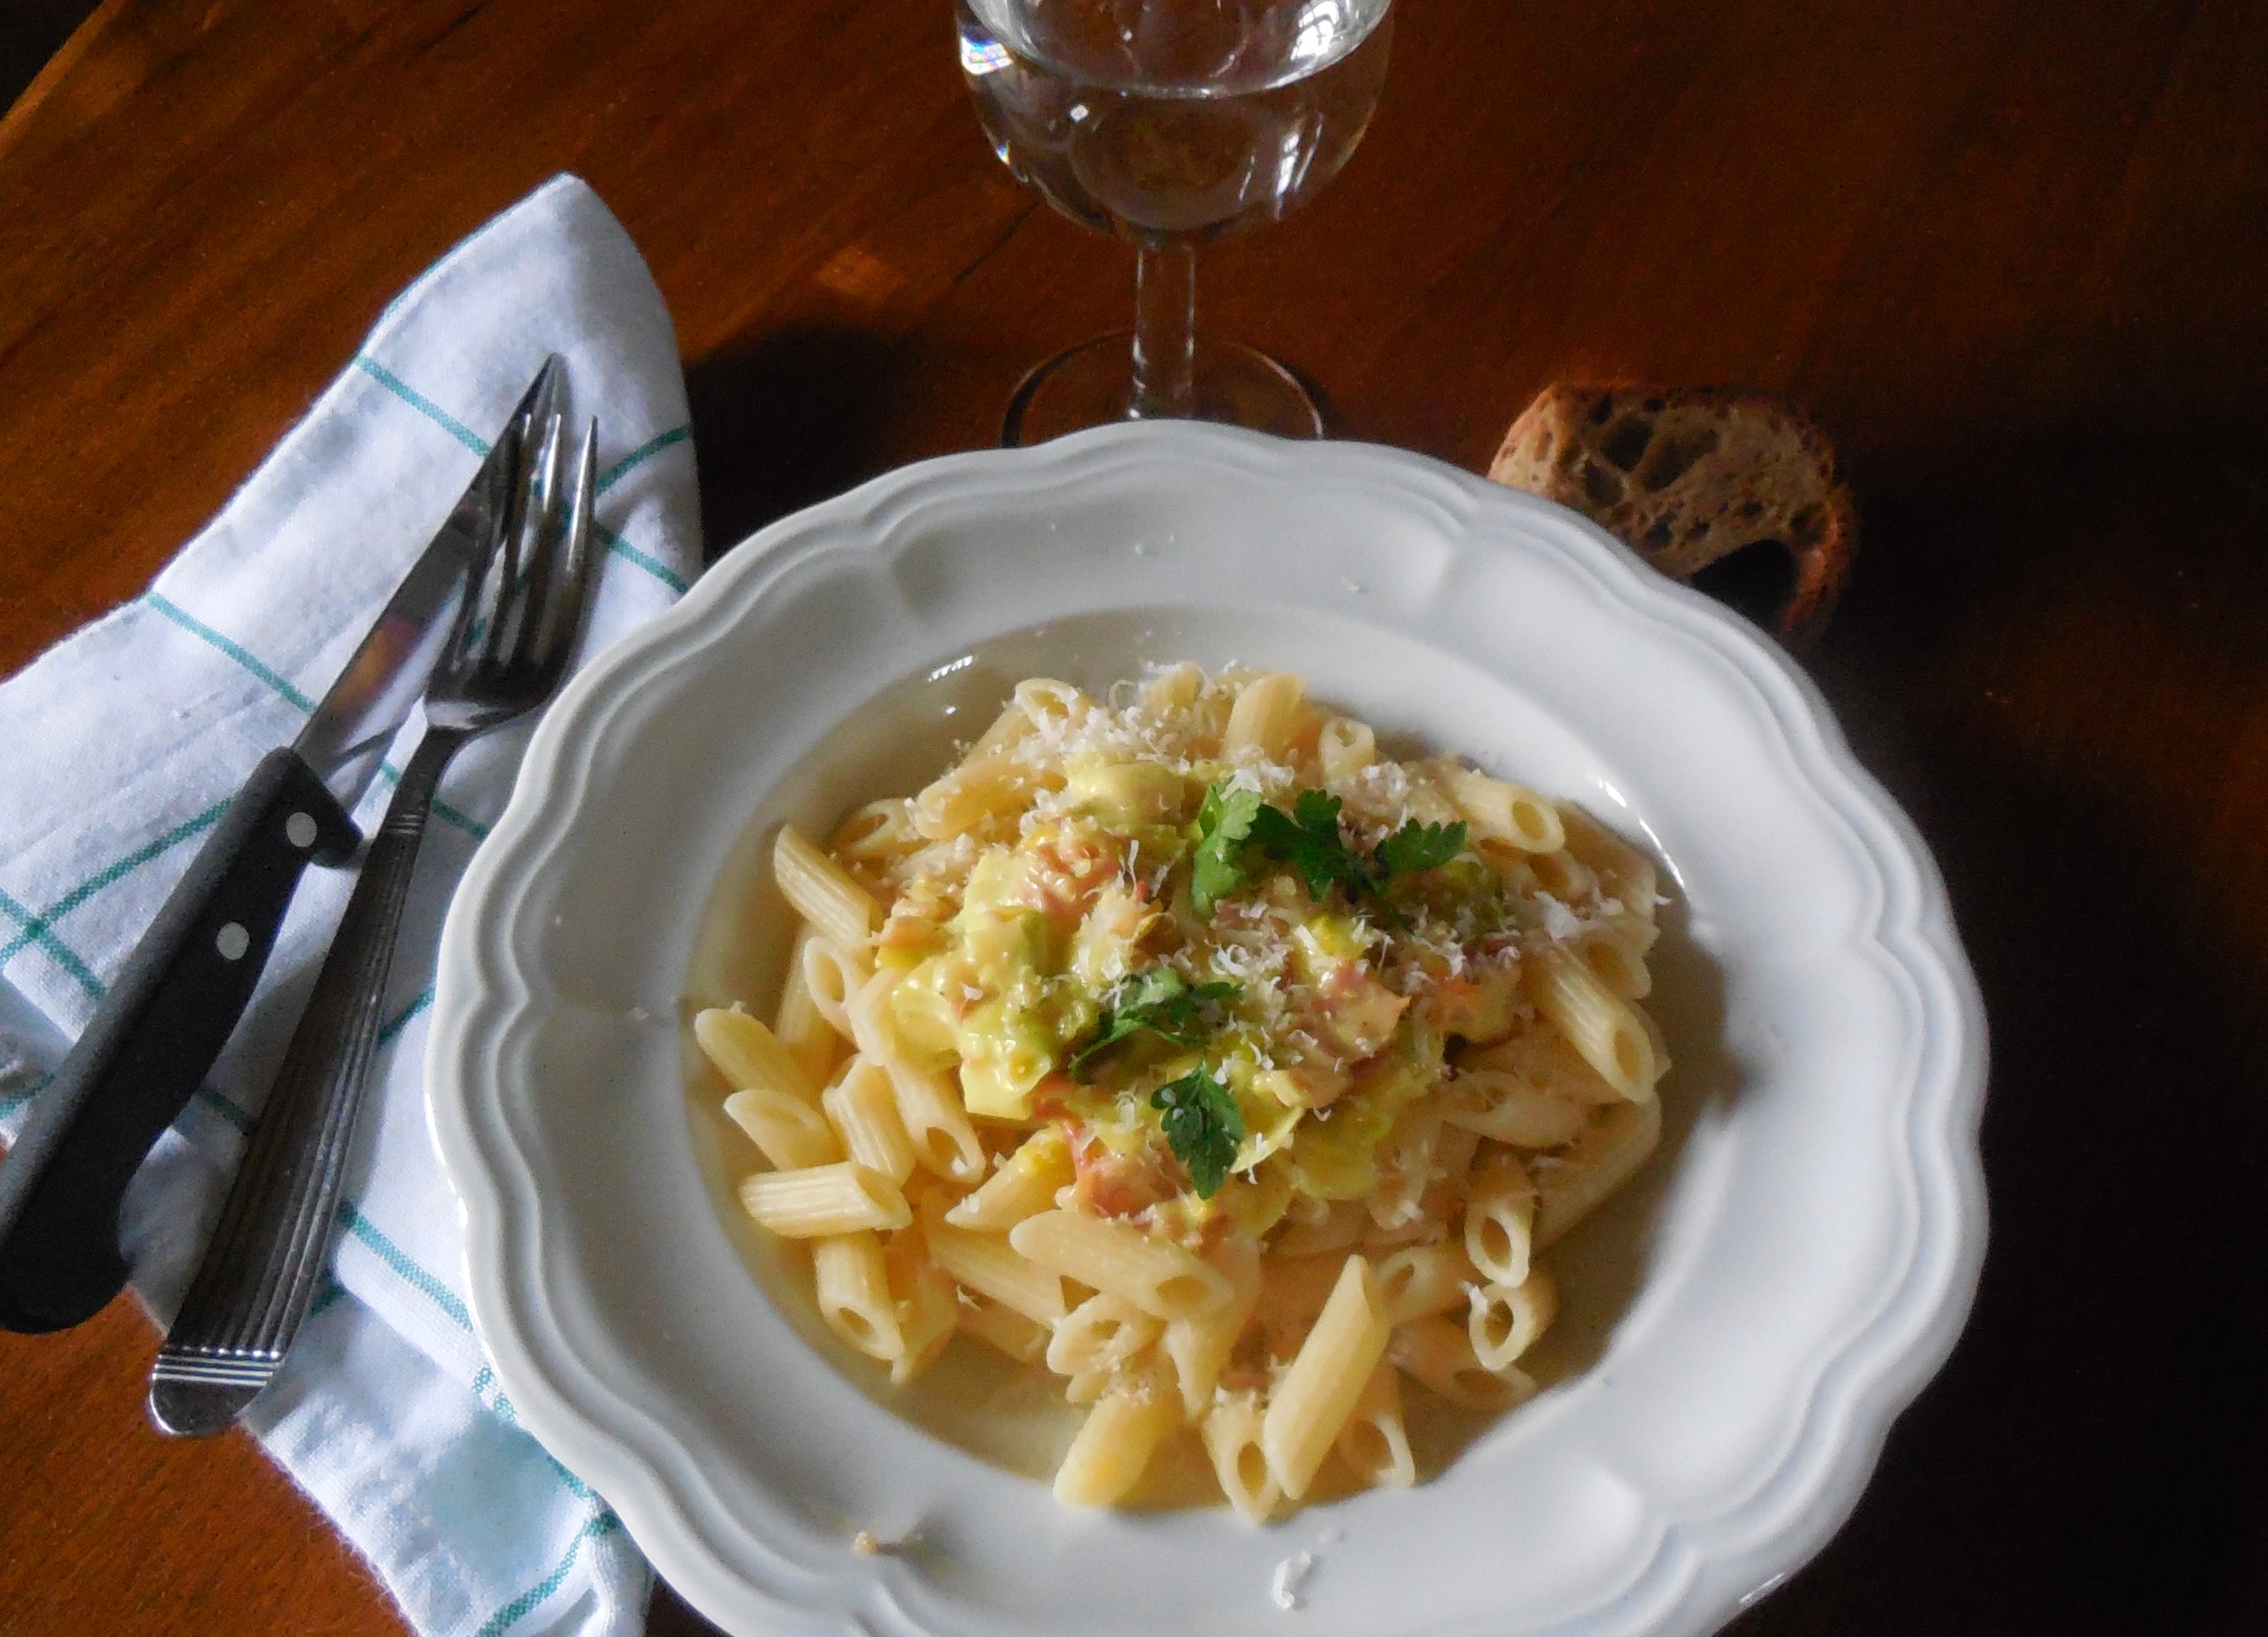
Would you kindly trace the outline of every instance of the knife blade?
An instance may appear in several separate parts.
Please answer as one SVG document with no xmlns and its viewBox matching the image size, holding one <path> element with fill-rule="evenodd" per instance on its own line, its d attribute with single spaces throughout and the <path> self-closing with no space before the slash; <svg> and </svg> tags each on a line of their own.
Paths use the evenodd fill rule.
<svg viewBox="0 0 2268 1637">
<path fill-rule="evenodd" d="M 422 550 L 292 747 L 269 752 L 254 770 L 105 995 L 98 1012 L 39 1097 L 0 1171 L 0 1328 L 31 1334 L 67 1328 L 95 1315 L 123 1287 L 129 1272 L 118 1247 L 119 1205 L 136 1170 L 203 1080 L 250 1001 L 296 886 L 310 862 L 336 867 L 352 861 L 362 840 L 350 816 L 445 645 L 472 565 L 496 544 L 529 428 L 556 403 L 561 365 L 548 359 L 441 529 Z"/>
</svg>

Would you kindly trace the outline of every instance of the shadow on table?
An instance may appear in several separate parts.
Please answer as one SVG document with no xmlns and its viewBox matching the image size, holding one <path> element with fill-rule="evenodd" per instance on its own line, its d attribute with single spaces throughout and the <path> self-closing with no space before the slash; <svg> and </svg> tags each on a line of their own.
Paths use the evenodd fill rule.
<svg viewBox="0 0 2268 1637">
<path fill-rule="evenodd" d="M 844 325 L 804 325 L 780 330 L 698 361 L 687 372 L 687 390 L 695 438 L 705 553 L 711 561 L 755 531 L 796 510 L 841 492 L 881 469 L 884 461 L 861 403 L 887 365 L 890 348 L 883 337 Z"/>
<path fill-rule="evenodd" d="M 2128 448 L 1987 451 L 1878 509 L 1844 616 L 1815 667 L 1863 755 L 1914 813 L 1944 867 L 1991 1020 L 1993 1071 L 1983 1133 L 1993 1230 L 1978 1302 L 1950 1365 L 1893 1430 L 1874 1482 L 1849 1523 L 1811 1566 L 1733 1627 L 1744 1637 L 1932 1633 L 2240 1633 L 2268 1629 L 2268 1501 L 2257 1476 L 2268 1457 L 2268 1097 L 2264 1095 L 2268 935 L 2268 502 L 2256 467 L 2217 462 L 2198 449 Z"/>
<path fill-rule="evenodd" d="M 11 0 L 0 8 L 0 113 L 11 106 L 47 63 L 95 8 L 94 0 Z"/>
</svg>

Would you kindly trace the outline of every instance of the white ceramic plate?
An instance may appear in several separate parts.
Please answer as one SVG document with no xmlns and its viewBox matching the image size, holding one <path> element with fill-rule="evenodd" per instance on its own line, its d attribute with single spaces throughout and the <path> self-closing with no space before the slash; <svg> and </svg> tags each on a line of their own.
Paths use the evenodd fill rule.
<svg viewBox="0 0 2268 1637">
<path fill-rule="evenodd" d="M 1311 1637 L 1708 1632 L 1812 1553 L 1853 1507 L 1892 1419 L 1949 1351 L 1970 1300 L 1984 1235 L 1976 1132 L 1984 1079 L 1984 1019 L 1937 874 L 1914 830 L 1855 762 L 1814 690 L 1770 645 L 1566 512 L 1407 453 L 1164 424 L 916 465 L 770 527 L 728 556 L 671 613 L 611 650 L 565 693 L 537 731 L 510 807 L 472 866 L 447 922 L 429 1062 L 431 1113 L 443 1158 L 467 1210 L 472 1308 L 503 1385 L 537 1437 L 611 1500 L 658 1569 L 702 1612 L 735 1633 L 1226 1634 L 1289 1620 L 1270 1596 L 1280 1564 L 1308 1553 L 1295 1628 Z M 1551 1385 L 1414 1491 L 1367 1493 L 1258 1531 L 1221 1510 L 1086 1515 L 1058 1510 L 1046 1489 L 892 1413 L 834 1360 L 728 1201 L 737 1156 L 686 1085 L 686 1009 L 777 973 L 779 921 L 754 843 L 783 817 L 822 831 L 855 800 L 915 787 L 1026 673 L 1102 686 L 1148 657 L 1236 661 L 1301 672 L 1315 693 L 1392 731 L 1580 801 L 1665 860 L 1671 906 L 1653 1000 L 1674 1052 L 1664 1147 L 1632 1188 L 1553 1254 L 1566 1305 L 1544 1366 Z M 860 1528 L 905 1550 L 860 1556 Z"/>
</svg>

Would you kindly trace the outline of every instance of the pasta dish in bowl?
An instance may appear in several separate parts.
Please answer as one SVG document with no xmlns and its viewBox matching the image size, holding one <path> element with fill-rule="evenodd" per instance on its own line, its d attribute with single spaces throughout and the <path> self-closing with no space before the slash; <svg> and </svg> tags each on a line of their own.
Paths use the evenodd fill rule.
<svg viewBox="0 0 2268 1637">
<path fill-rule="evenodd" d="M 1982 1247 L 1973 1125 L 1982 1082 L 1982 1019 L 1929 858 L 1783 658 L 1566 514 L 1413 457 L 1180 426 L 1134 428 L 914 466 L 780 525 L 727 557 L 671 617 L 601 658 L 538 730 L 517 794 L 451 910 L 428 1070 L 436 1144 L 466 1205 L 474 1322 L 525 1423 L 613 1504 L 657 1569 L 726 1629 L 960 1633 L 1243 1629 L 1296 1600 L 1316 1633 L 1706 1632 L 1817 1547 L 1855 1500 L 1888 1422 L 1952 1345 Z"/>
<path fill-rule="evenodd" d="M 1505 1410 L 1537 1390 L 1518 1362 L 1555 1317 L 1558 1290 L 1538 1254 L 1623 1181 L 1655 1147 L 1665 1050 L 1643 1011 L 1657 892 L 1653 863 L 1584 815 L 1450 759 L 1383 760 L 1369 724 L 1320 709 L 1289 674 L 1206 674 L 1188 663 L 1156 668 L 1117 705 L 1052 678 L 1026 679 L 956 765 L 914 795 L 861 806 L 822 850 L 788 824 L 771 848 L 775 882 L 801 922 L 772 1027 L 739 1006 L 699 1011 L 694 1034 L 732 1091 L 722 1105 L 775 1169 L 740 1182 L 739 1198 L 764 1230 L 809 1244 L 814 1298 L 824 1323 L 903 1384 L 963 1332 L 1024 1367 L 1044 1363 L 1087 1413 L 1053 1481 L 1058 1500 L 1109 1505 L 1134 1490 L 1159 1444 L 1184 1431 L 1200 1440 L 1222 1495 L 1254 1522 L 1305 1499 L 1330 1455 L 1361 1483 L 1406 1488 L 1418 1476 L 1401 1410 L 1405 1381 L 1472 1410 Z"/>
</svg>

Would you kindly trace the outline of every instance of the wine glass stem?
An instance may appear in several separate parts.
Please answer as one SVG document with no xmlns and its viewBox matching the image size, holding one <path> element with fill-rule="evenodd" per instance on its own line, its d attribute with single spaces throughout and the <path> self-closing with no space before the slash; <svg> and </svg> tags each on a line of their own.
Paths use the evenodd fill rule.
<svg viewBox="0 0 2268 1637">
<path fill-rule="evenodd" d="M 1146 238 L 1139 242 L 1136 272 L 1136 310 L 1133 349 L 1133 390 L 1130 412 L 1132 418 L 1193 418 L 1196 412 L 1194 370 L 1195 246 L 1177 239 Z"/>
</svg>

